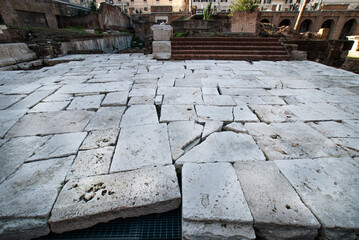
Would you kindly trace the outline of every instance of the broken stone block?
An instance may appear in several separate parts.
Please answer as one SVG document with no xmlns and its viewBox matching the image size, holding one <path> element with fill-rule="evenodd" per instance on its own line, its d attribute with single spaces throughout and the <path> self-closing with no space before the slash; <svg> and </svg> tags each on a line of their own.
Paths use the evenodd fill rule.
<svg viewBox="0 0 359 240">
<path fill-rule="evenodd" d="M 161 113 L 160 122 L 185 121 L 194 120 L 198 117 L 197 116 L 193 105 L 162 105 L 161 108 Z"/>
<path fill-rule="evenodd" d="M 153 35 L 154 41 L 169 41 L 173 34 L 173 30 L 171 25 L 164 25 L 159 24 L 151 26 L 151 30 L 153 31 Z"/>
<path fill-rule="evenodd" d="M 233 112 L 232 114 L 233 108 L 231 107 L 227 107 L 209 106 L 197 105 L 196 108 L 197 113 L 198 117 L 203 119 L 204 120 L 209 121 L 207 120 L 222 121 L 233 121 Z"/>
<path fill-rule="evenodd" d="M 28 239 L 48 234 L 49 230 L 47 222 L 51 210 L 61 188 L 66 175 L 74 158 L 72 155 L 71 157 L 54 159 L 47 161 L 39 161 L 22 165 L 16 173 L 0 185 L 0 192 L 7 193 L 0 195 L 0 239 Z"/>
<path fill-rule="evenodd" d="M 181 121 L 179 122 L 170 122 L 168 125 L 168 131 L 171 148 L 172 156 L 173 160 L 177 160 L 185 151 L 184 152 L 185 147 L 201 136 L 203 128 L 203 126 L 199 124 L 197 124 L 193 121 Z"/>
<path fill-rule="evenodd" d="M 87 150 L 105 147 L 108 146 L 115 146 L 119 130 L 120 129 L 113 129 L 99 130 L 91 131 L 86 138 L 82 144 L 80 148 L 80 150 Z"/>
<path fill-rule="evenodd" d="M 47 159 L 60 157 L 64 157 L 77 154 L 78 149 L 83 141 L 87 134 L 86 132 L 81 132 L 77 133 L 57 134 L 51 137 L 45 144 L 38 148 L 35 152 L 27 161 L 31 161 Z"/>
<path fill-rule="evenodd" d="M 128 93 L 127 91 L 123 91 L 121 92 L 114 92 L 106 94 L 106 96 L 103 101 L 102 100 L 101 106 L 126 106 L 128 97 Z"/>
<path fill-rule="evenodd" d="M 171 152 L 166 124 L 152 124 L 150 125 L 144 125 L 132 127 L 122 128 L 118 140 L 115 152 L 111 166 L 110 172 L 114 172 L 131 170 L 151 166 L 159 166 L 172 164 Z"/>
<path fill-rule="evenodd" d="M 223 129 L 227 131 L 232 131 L 236 133 L 243 133 L 245 134 L 249 132 L 247 130 L 242 123 L 236 122 L 232 122 L 234 123 L 231 123 L 225 126 Z"/>
<path fill-rule="evenodd" d="M 173 166 L 160 166 L 162 167 L 147 168 L 131 171 L 116 173 L 108 175 L 102 175 L 84 178 L 77 180 L 70 180 L 63 188 L 59 196 L 51 213 L 51 217 L 49 221 L 52 231 L 56 233 L 86 228 L 101 222 L 106 222 L 118 218 L 134 217 L 154 213 L 161 213 L 175 209 L 180 205 L 181 199 L 181 195 L 175 170 Z"/>
<path fill-rule="evenodd" d="M 235 163 L 234 167 L 243 190 L 244 195 L 247 201 L 253 217 L 256 230 L 256 236 L 265 239 L 313 239 L 317 236 L 320 225 L 308 208 L 302 203 L 299 197 L 286 178 L 280 172 L 274 162 L 247 162 L 245 163 Z"/>
<path fill-rule="evenodd" d="M 97 175 L 102 174 L 108 174 L 114 150 L 114 147 L 103 147 L 105 148 L 100 148 L 89 150 L 83 151 L 79 151 L 77 156 L 68 174 L 67 179 L 81 178 L 89 176 Z"/>
<path fill-rule="evenodd" d="M 156 109 L 154 105 L 132 105 L 127 109 L 122 118 L 120 127 L 122 128 L 124 127 L 137 126 L 149 124 L 153 124 L 158 123 L 158 119 Z"/>
<path fill-rule="evenodd" d="M 35 113 L 28 114 L 24 116 L 21 120 L 17 122 L 7 134 L 8 137 L 24 136 L 33 135 L 43 135 L 60 133 L 81 132 L 86 126 L 93 115 L 93 112 L 77 110 L 75 111 L 63 111 L 57 112 Z"/>
<path fill-rule="evenodd" d="M 234 121 L 243 122 L 259 122 L 259 121 L 255 114 L 245 105 L 240 105 L 242 106 L 238 106 L 234 107 L 234 113 L 233 111 L 234 117 Z"/>
<path fill-rule="evenodd" d="M 21 165 L 25 162 L 27 158 L 31 156 L 35 151 L 38 148 L 46 142 L 50 137 L 46 136 L 47 137 L 37 137 L 34 136 L 30 137 L 25 137 L 13 138 L 9 141 L 4 144 L 0 149 L 0 183 L 8 176 L 12 173 Z"/>
<path fill-rule="evenodd" d="M 82 110 L 80 109 L 95 111 L 100 108 L 101 103 L 104 97 L 104 95 L 89 95 L 91 96 L 76 97 L 72 100 L 71 104 L 68 106 L 67 110 Z"/>
<path fill-rule="evenodd" d="M 183 166 L 182 173 L 182 192 L 183 196 L 182 211 L 182 230 L 184 239 L 255 239 L 255 234 L 253 228 L 253 220 L 236 174 L 233 167 L 228 163 L 213 163 L 201 164 L 187 163 Z"/>
<path fill-rule="evenodd" d="M 359 195 L 359 182 L 355 176 L 359 176 L 359 164 L 350 158 L 322 158 L 318 159 L 281 160 L 275 162 L 281 172 L 289 181 L 301 198 L 304 204 L 309 208 L 319 221 L 323 225 L 318 239 L 356 239 L 359 233 L 359 208 L 357 200 Z"/>
<path fill-rule="evenodd" d="M 121 119 L 126 108 L 124 107 L 101 107 L 101 108 L 97 110 L 97 111 L 89 123 L 86 127 L 87 132 L 88 131 L 97 130 L 101 130 L 119 128 Z"/>
<path fill-rule="evenodd" d="M 205 123 L 204 129 L 202 135 L 202 139 L 204 139 L 208 136 L 214 132 L 218 132 L 222 130 L 223 124 L 223 122 L 217 121 L 209 121 Z"/>
<path fill-rule="evenodd" d="M 171 42 L 169 41 L 153 41 L 152 44 L 153 57 L 156 59 L 163 60 L 167 60 L 171 58 Z"/>
<path fill-rule="evenodd" d="M 239 161 L 253 161 L 266 160 L 265 156 L 256 144 L 251 136 L 246 134 L 237 134 L 233 132 L 222 132 L 218 133 L 213 133 L 207 137 L 205 141 L 200 144 L 192 149 L 186 154 L 180 158 L 176 162 L 176 167 L 181 166 L 185 163 L 189 162 L 196 163 L 225 162 L 229 162 L 231 163 Z"/>
</svg>

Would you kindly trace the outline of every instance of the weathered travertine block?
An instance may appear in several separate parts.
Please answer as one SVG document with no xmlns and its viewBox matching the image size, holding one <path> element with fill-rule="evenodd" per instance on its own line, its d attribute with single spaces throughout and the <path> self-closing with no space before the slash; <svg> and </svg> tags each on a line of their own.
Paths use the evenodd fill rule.
<svg viewBox="0 0 359 240">
<path fill-rule="evenodd" d="M 233 167 L 228 163 L 219 163 L 199 164 L 187 163 L 183 166 L 182 173 L 182 183 L 183 203 L 182 207 L 183 221 L 182 230 L 184 239 L 255 239 L 253 227 L 253 220 L 236 174 Z"/>
<path fill-rule="evenodd" d="M 102 100 L 101 106 L 126 106 L 128 97 L 128 91 L 123 91 L 119 92 L 113 92 L 106 94 L 106 96 L 103 101 Z"/>
<path fill-rule="evenodd" d="M 242 123 L 237 122 L 233 122 L 225 126 L 224 127 L 223 129 L 227 131 L 232 131 L 238 133 L 243 133 L 245 134 L 249 132 L 247 130 Z"/>
<path fill-rule="evenodd" d="M 248 162 L 244 163 L 236 163 L 234 166 L 253 217 L 255 225 L 257 237 L 261 237 L 264 239 L 276 240 L 287 239 L 313 239 L 317 236 L 320 225 L 316 219 L 306 206 L 301 201 L 299 197 L 286 178 L 280 172 L 274 162 Z"/>
<path fill-rule="evenodd" d="M 225 121 L 233 121 L 233 109 L 232 107 L 224 106 L 226 107 L 210 106 L 197 105 L 196 108 L 197 113 L 198 117 L 204 119 L 202 120 Z"/>
<path fill-rule="evenodd" d="M 179 122 L 170 122 L 168 125 L 168 129 L 169 137 L 171 148 L 172 156 L 173 160 L 177 160 L 184 152 L 184 148 L 196 139 L 200 137 L 202 133 L 203 127 L 202 125 L 198 124 L 197 124 L 193 121 L 181 121 Z"/>
<path fill-rule="evenodd" d="M 41 135 L 61 133 L 78 132 L 82 131 L 85 127 L 93 115 L 93 112 L 85 111 L 78 110 L 76 111 L 63 111 L 57 112 L 35 113 L 25 115 L 21 120 L 17 122 L 7 134 L 8 137 L 24 136 L 33 135 Z"/>
<path fill-rule="evenodd" d="M 219 133 L 213 133 L 206 138 L 206 140 L 199 145 L 190 150 L 189 152 L 180 158 L 176 162 L 176 166 L 181 166 L 187 162 L 199 163 L 222 162 L 231 162 L 231 163 L 239 161 L 251 161 L 266 160 L 265 156 L 256 144 L 251 136 L 246 134 L 237 134 L 233 132 L 221 132 Z"/>
<path fill-rule="evenodd" d="M 162 105 L 161 108 L 161 113 L 160 122 L 182 121 L 184 121 L 195 120 L 197 117 L 194 106 L 192 105 Z"/>
<path fill-rule="evenodd" d="M 72 101 L 70 105 L 68 106 L 67 110 L 80 110 L 82 109 L 95 111 L 99 108 L 104 97 L 104 95 L 91 95 L 89 96 L 75 97 Z"/>
<path fill-rule="evenodd" d="M 207 121 L 209 122 L 205 122 L 204 129 L 201 138 L 203 139 L 205 138 L 214 132 L 216 132 L 221 131 L 223 126 L 223 122 L 219 121 Z"/>
<path fill-rule="evenodd" d="M 180 191 L 175 170 L 173 166 L 165 166 L 161 167 L 149 168 L 112 174 L 89 177 L 78 180 L 71 180 L 66 184 L 60 194 L 52 211 L 49 221 L 52 232 L 62 232 L 85 228 L 92 226 L 100 222 L 106 222 L 116 218 L 125 217 L 132 217 L 154 213 L 159 213 L 169 211 L 176 208 L 180 205 L 181 199 Z"/>
<path fill-rule="evenodd" d="M 171 58 L 171 42 L 169 41 L 153 41 L 152 44 L 153 57 L 157 59 L 166 60 Z"/>
<path fill-rule="evenodd" d="M 47 219 L 58 195 L 59 190 L 74 158 L 72 155 L 71 157 L 54 159 L 47 161 L 39 161 L 22 165 L 16 173 L 0 185 L 0 192 L 5 194 L 0 194 L 0 239 L 29 239 L 48 234 L 49 230 L 47 223 Z"/>
<path fill-rule="evenodd" d="M 171 152 L 166 124 L 151 124 L 149 125 L 144 125 L 126 128 L 122 128 L 118 140 L 110 171 L 114 172 L 131 170 L 151 166 L 159 166 L 172 164 Z"/>
<path fill-rule="evenodd" d="M 358 203 L 359 191 L 359 182 L 357 176 L 359 176 L 359 164 L 350 158 L 323 158 L 319 159 L 308 159 L 292 160 L 274 161 L 281 172 L 289 181 L 301 198 L 304 203 L 313 213 L 322 225 L 322 230 L 318 239 L 357 239 L 359 232 L 359 207 Z"/>
<path fill-rule="evenodd" d="M 124 107 L 101 107 L 101 108 L 97 110 L 97 111 L 85 129 L 88 131 L 97 130 L 103 130 L 108 129 L 119 128 L 121 119 L 124 112 L 126 108 Z"/>
<path fill-rule="evenodd" d="M 115 128 L 114 129 L 98 130 L 89 132 L 88 136 L 86 138 L 83 142 L 80 148 L 80 150 L 87 150 L 105 147 L 108 146 L 115 146 L 118 134 L 120 130 Z"/>
<path fill-rule="evenodd" d="M 153 35 L 154 41 L 169 41 L 173 34 L 173 30 L 171 25 L 168 25 L 161 24 L 157 25 L 153 25 L 151 28 L 152 32 L 153 30 Z"/>
<path fill-rule="evenodd" d="M 234 117 L 234 121 L 241 122 L 259 122 L 259 121 L 255 114 L 245 105 L 242 105 L 234 107 L 233 113 Z"/>
<path fill-rule="evenodd" d="M 153 124 L 158 123 L 158 119 L 156 109 L 154 105 L 131 105 L 126 111 L 122 118 L 121 123 L 121 128 L 126 127 L 142 125 L 149 124 Z"/>
</svg>

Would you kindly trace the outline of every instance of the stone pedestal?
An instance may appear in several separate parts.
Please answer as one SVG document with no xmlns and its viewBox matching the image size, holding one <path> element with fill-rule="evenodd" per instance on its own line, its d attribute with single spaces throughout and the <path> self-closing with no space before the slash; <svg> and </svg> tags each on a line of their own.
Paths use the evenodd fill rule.
<svg viewBox="0 0 359 240">
<path fill-rule="evenodd" d="M 156 25 L 152 26 L 153 36 L 154 40 L 152 44 L 153 56 L 156 59 L 164 60 L 172 58 L 171 57 L 171 45 L 170 38 L 171 38 L 173 34 L 173 30 L 171 26 L 169 25 L 159 24 L 161 25 Z"/>
</svg>

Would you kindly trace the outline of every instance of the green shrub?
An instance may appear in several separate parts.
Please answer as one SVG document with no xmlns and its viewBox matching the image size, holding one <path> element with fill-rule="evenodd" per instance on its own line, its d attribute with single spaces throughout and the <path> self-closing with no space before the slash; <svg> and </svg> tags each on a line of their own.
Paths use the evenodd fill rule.
<svg viewBox="0 0 359 240">
<path fill-rule="evenodd" d="M 230 6 L 231 11 L 230 16 L 234 16 L 232 15 L 237 11 L 248 11 L 252 12 L 256 10 L 258 6 L 257 4 L 256 6 L 256 1 L 250 0 L 233 0 Z"/>
</svg>

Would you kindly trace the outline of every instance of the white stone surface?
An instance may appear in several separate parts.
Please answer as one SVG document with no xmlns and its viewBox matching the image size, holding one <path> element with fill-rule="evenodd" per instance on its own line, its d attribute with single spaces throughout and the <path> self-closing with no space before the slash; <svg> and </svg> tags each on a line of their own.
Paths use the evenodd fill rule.
<svg viewBox="0 0 359 240">
<path fill-rule="evenodd" d="M 261 237 L 265 239 L 313 239 L 317 236 L 320 225 L 308 208 L 302 203 L 299 197 L 286 178 L 280 172 L 275 163 L 271 162 L 255 162 L 237 163 L 233 165 L 235 169 L 246 199 L 254 219 L 254 225 L 257 230 L 257 237 Z"/>
<path fill-rule="evenodd" d="M 182 229 L 184 239 L 255 239 L 255 235 L 252 224 L 253 220 L 236 174 L 231 164 L 227 163 L 221 163 L 199 164 L 187 163 L 183 166 L 182 173 L 182 192 L 183 196 L 182 211 L 183 222 Z"/>
<path fill-rule="evenodd" d="M 162 105 L 161 108 L 161 113 L 160 122 L 182 121 L 186 121 L 193 120 L 197 119 L 197 115 L 196 115 L 194 106 L 192 105 Z"/>
<path fill-rule="evenodd" d="M 0 185 L 0 192 L 5 193 L 0 195 L 0 224 L 1 222 L 0 235 L 0 239 L 19 239 L 20 236 L 27 236 L 23 239 L 28 239 L 45 235 L 49 232 L 47 221 L 56 198 L 74 157 L 61 158 L 45 161 L 41 161 L 25 164 L 12 176 Z"/>
<path fill-rule="evenodd" d="M 173 166 L 163 166 L 165 167 L 149 168 L 106 175 L 96 176 L 69 181 L 64 187 L 60 194 L 52 211 L 49 221 L 52 232 L 62 232 L 89 227 L 101 222 L 106 222 L 113 219 L 138 216 L 169 211 L 177 208 L 180 204 L 181 200 L 181 196 L 175 170 Z"/>
<path fill-rule="evenodd" d="M 104 99 L 101 104 L 101 106 L 126 106 L 128 97 L 128 92 L 126 91 L 122 91 L 120 92 L 115 92 L 107 93 L 105 98 Z"/>
<path fill-rule="evenodd" d="M 199 118 L 201 118 L 205 121 L 211 120 L 216 121 L 233 121 L 233 108 L 231 107 L 225 107 L 209 106 L 197 105 L 196 107 L 196 111 Z"/>
<path fill-rule="evenodd" d="M 97 110 L 93 117 L 88 124 L 85 129 L 88 131 L 97 130 L 103 130 L 108 129 L 119 128 L 121 119 L 125 110 L 125 107 L 101 107 L 101 108 Z"/>
<path fill-rule="evenodd" d="M 61 157 L 66 157 L 72 155 L 76 155 L 79 147 L 85 138 L 87 134 L 86 132 L 81 132 L 77 133 L 56 134 L 49 139 L 45 144 L 38 148 L 35 152 L 27 161 L 31 161 Z"/>
<path fill-rule="evenodd" d="M 222 132 L 218 133 L 213 133 L 207 137 L 205 141 L 204 141 L 199 145 L 190 150 L 189 152 L 180 158 L 176 162 L 176 166 L 181 166 L 185 163 L 189 162 L 196 163 L 226 162 L 251 161 L 266 160 L 265 156 L 256 144 L 251 136 L 246 134 L 237 134 L 233 132 Z"/>
<path fill-rule="evenodd" d="M 119 129 L 113 128 L 114 129 L 98 130 L 92 131 L 88 133 L 88 135 L 81 145 L 80 150 L 87 150 L 105 147 L 108 146 L 115 146 L 116 144 L 117 137 L 119 132 Z"/>
<path fill-rule="evenodd" d="M 153 124 L 158 123 L 158 119 L 156 109 L 154 105 L 132 105 L 127 109 L 122 118 L 120 128 L 134 126 L 138 126 L 148 124 Z"/>
<path fill-rule="evenodd" d="M 357 201 L 359 194 L 359 181 L 355 176 L 359 176 L 359 164 L 351 159 L 321 158 L 323 159 L 305 159 L 295 160 L 275 161 L 281 172 L 288 180 L 295 189 L 303 201 L 318 219 L 322 226 L 321 238 L 326 239 L 355 239 L 359 233 L 359 208 Z"/>
<path fill-rule="evenodd" d="M 193 121 L 182 121 L 178 122 L 172 122 L 168 124 L 168 131 L 171 149 L 172 156 L 173 160 L 177 160 L 184 152 L 184 148 L 195 140 L 201 137 L 203 126 L 199 124 L 197 124 Z"/>
<path fill-rule="evenodd" d="M 204 129 L 202 135 L 202 139 L 204 139 L 208 136 L 214 132 L 216 132 L 221 131 L 223 126 L 223 122 L 217 121 L 207 121 L 206 123 L 205 121 Z"/>
<path fill-rule="evenodd" d="M 111 166 L 110 172 L 126 171 L 145 167 L 167 165 L 172 164 L 171 152 L 166 124 L 153 124 L 149 125 L 144 125 L 132 127 L 122 128 L 118 140 L 115 152 Z"/>
<path fill-rule="evenodd" d="M 25 115 L 26 111 L 27 110 L 4 110 L 0 111 L 0 138 L 3 138 L 5 135 L 11 128 L 21 117 Z"/>
<path fill-rule="evenodd" d="M 259 121 L 255 114 L 245 105 L 242 105 L 234 107 L 233 112 L 234 117 L 234 121 L 243 122 L 257 122 Z"/>
<path fill-rule="evenodd" d="M 171 58 L 171 42 L 169 41 L 153 41 L 152 44 L 152 53 L 154 58 L 160 60 L 167 60 Z"/>
<path fill-rule="evenodd" d="M 76 97 L 72 100 L 71 104 L 68 106 L 67 110 L 82 110 L 80 109 L 96 111 L 99 108 L 104 97 L 104 95 L 89 95 L 91 96 Z"/>
<path fill-rule="evenodd" d="M 247 130 L 242 123 L 236 122 L 232 122 L 234 123 L 231 123 L 225 126 L 224 127 L 223 129 L 227 131 L 232 131 L 236 133 L 243 133 L 245 134 L 249 132 Z"/>
<path fill-rule="evenodd" d="M 108 174 L 111 162 L 112 157 L 114 152 L 114 147 L 103 147 L 105 148 L 100 148 L 89 150 L 83 151 L 79 151 L 66 179 L 82 178 L 84 177 L 103 174 Z"/>
</svg>

